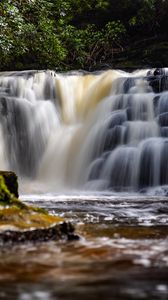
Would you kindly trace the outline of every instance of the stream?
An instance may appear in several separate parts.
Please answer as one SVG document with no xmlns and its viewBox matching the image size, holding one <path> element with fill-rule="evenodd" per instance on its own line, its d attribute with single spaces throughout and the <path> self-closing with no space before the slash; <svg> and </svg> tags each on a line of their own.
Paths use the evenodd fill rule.
<svg viewBox="0 0 168 300">
<path fill-rule="evenodd" d="M 46 208 L 50 213 L 59 215 L 72 222 L 76 228 L 76 232 L 80 237 L 79 241 L 68 242 L 64 241 L 30 244 L 32 243 L 16 246 L 8 245 L 0 251 L 0 299 L 8 300 L 12 299 L 27 300 L 83 299 L 120 299 L 124 300 L 131 299 L 168 299 L 168 211 L 167 207 L 168 201 L 166 197 L 158 196 L 128 195 L 121 194 L 113 195 L 108 192 L 91 194 L 87 193 L 28 195 L 22 195 L 21 199 L 30 204 Z"/>
<path fill-rule="evenodd" d="M 129 73 L 121 70 L 109 70 L 91 73 L 76 71 L 68 73 L 58 73 L 52 70 L 40 71 L 4 72 L 0 74 L 0 169 L 15 171 L 19 179 L 20 197 L 25 203 L 45 208 L 52 214 L 61 216 L 73 223 L 80 238 L 78 241 L 68 242 L 64 240 L 55 242 L 15 245 L 9 244 L 0 248 L 0 300 L 85 300 L 90 299 L 103 300 L 168 300 L 168 127 L 168 68 L 137 70 Z"/>
</svg>

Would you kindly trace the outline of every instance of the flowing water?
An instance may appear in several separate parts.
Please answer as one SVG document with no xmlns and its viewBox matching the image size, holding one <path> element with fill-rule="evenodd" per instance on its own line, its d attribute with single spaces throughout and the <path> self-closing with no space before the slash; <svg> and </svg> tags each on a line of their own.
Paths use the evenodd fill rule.
<svg viewBox="0 0 168 300">
<path fill-rule="evenodd" d="M 13 170 L 19 175 L 20 198 L 27 203 L 45 208 L 52 214 L 58 214 L 75 224 L 77 233 L 80 237 L 80 241 L 68 242 L 62 241 L 0 247 L 0 299 L 39 300 L 70 299 L 168 299 L 168 120 L 168 92 L 167 69 L 160 70 L 144 70 L 128 73 L 121 71 L 110 71 L 83 74 L 78 72 L 67 74 L 58 74 L 52 71 L 10 72 L 1 73 L 0 80 L 0 169 Z"/>
</svg>

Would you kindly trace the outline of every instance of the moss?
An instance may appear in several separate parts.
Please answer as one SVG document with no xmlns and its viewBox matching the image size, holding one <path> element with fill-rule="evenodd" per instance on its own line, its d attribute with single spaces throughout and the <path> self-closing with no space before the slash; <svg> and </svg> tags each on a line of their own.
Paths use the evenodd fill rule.
<svg viewBox="0 0 168 300">
<path fill-rule="evenodd" d="M 4 179 L 5 183 L 7 187 L 11 194 L 12 193 L 17 199 L 19 195 L 18 194 L 18 181 L 17 176 L 14 172 L 8 171 L 0 171 L 0 177 L 1 175 Z"/>
<path fill-rule="evenodd" d="M 20 209 L 24 209 L 28 207 L 27 206 L 15 197 L 15 195 L 11 193 L 5 183 L 4 177 L 1 174 L 0 176 L 0 205 L 3 206 L 9 206 L 14 205 L 20 208 Z"/>
<path fill-rule="evenodd" d="M 11 193 L 5 183 L 5 181 L 2 175 L 0 175 L 0 230 L 4 229 L 10 226 L 13 226 L 18 228 L 19 229 L 42 228 L 50 227 L 52 225 L 59 222 L 63 221 L 63 218 L 58 217 L 50 215 L 44 209 L 36 207 L 28 206 L 15 197 L 15 195 Z"/>
<path fill-rule="evenodd" d="M 52 225 L 60 222 L 63 221 L 63 218 L 50 215 L 46 213 L 46 214 L 34 212 L 32 209 L 26 210 L 25 209 L 21 210 L 21 209 L 15 206 L 10 206 L 12 207 L 2 208 L 0 211 L 0 228 L 4 229 L 9 227 L 12 226 L 19 229 L 46 228 L 52 226 Z"/>
<path fill-rule="evenodd" d="M 64 219 L 58 216 L 49 215 L 48 212 L 41 208 L 29 206 L 23 203 L 16 197 L 16 193 L 11 193 L 6 184 L 4 176 L 2 176 L 2 172 L 0 172 L 0 247 L 5 245 L 5 243 L 9 243 L 13 246 L 15 243 L 36 242 L 40 242 L 45 241 L 62 239 L 71 240 L 77 240 L 80 238 L 74 234 L 74 227 L 69 223 L 64 222 Z M 3 172 L 9 176 L 13 176 L 14 172 Z M 16 175 L 15 179 L 18 177 Z M 11 182 L 9 177 L 9 181 Z"/>
</svg>

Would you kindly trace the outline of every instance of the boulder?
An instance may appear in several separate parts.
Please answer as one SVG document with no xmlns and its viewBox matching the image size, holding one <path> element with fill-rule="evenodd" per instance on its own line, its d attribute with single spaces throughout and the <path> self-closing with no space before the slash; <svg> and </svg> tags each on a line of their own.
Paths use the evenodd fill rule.
<svg viewBox="0 0 168 300">
<path fill-rule="evenodd" d="M 17 176 L 12 172 L 1 172 L 0 179 L 0 246 L 2 246 L 6 243 L 14 244 L 16 243 L 44 241 L 52 240 L 65 239 L 69 240 L 78 239 L 78 237 L 74 233 L 74 228 L 72 224 L 67 222 L 62 218 L 58 216 L 49 215 L 48 212 L 43 209 L 37 207 L 29 206 L 19 200 L 15 195 L 18 195 L 17 188 Z M 6 184 L 7 181 L 8 187 Z M 10 189 L 9 191 L 8 186 Z"/>
<path fill-rule="evenodd" d="M 18 192 L 18 181 L 17 176 L 14 172 L 10 171 L 0 171 L 0 177 L 1 175 L 4 179 L 6 185 L 10 193 L 12 193 L 17 199 L 19 195 Z"/>
</svg>

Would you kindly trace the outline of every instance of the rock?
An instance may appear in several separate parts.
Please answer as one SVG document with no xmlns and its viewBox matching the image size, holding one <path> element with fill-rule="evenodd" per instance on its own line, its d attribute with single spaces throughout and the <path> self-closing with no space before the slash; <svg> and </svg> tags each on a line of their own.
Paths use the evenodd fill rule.
<svg viewBox="0 0 168 300">
<path fill-rule="evenodd" d="M 127 117 L 126 112 L 122 110 L 120 110 L 112 112 L 111 117 L 111 118 L 108 125 L 108 129 L 114 128 L 116 126 L 122 125 L 123 123 L 127 121 Z"/>
<path fill-rule="evenodd" d="M 14 172 L 10 171 L 0 171 L 0 176 L 3 176 L 5 183 L 10 193 L 12 193 L 17 199 L 19 195 L 18 192 L 18 181 L 17 176 Z"/>
<path fill-rule="evenodd" d="M 25 204 L 18 200 L 18 198 L 16 198 L 14 194 L 10 192 L 5 182 L 4 176 L 0 175 L 0 206 L 4 206 L 2 207 L 9 206 L 16 206 L 21 209 L 21 208 L 25 208 L 26 206 Z M 11 183 L 13 181 L 8 178 L 7 177 L 7 181 L 13 186 Z M 16 181 L 13 182 L 16 184 Z M 14 189 L 13 187 L 12 189 Z"/>
<path fill-rule="evenodd" d="M 168 112 L 167 112 L 160 114 L 158 117 L 158 121 L 160 126 L 163 127 L 167 127 L 168 125 Z"/>
<path fill-rule="evenodd" d="M 165 71 L 164 68 L 157 68 L 155 69 L 153 75 L 154 73 L 154 77 L 155 76 L 161 75 L 159 76 L 164 75 L 165 75 Z"/>
<path fill-rule="evenodd" d="M 98 158 L 94 160 L 90 167 L 90 170 L 88 178 L 89 181 L 98 179 L 101 173 L 105 159 L 103 158 Z"/>
<path fill-rule="evenodd" d="M 152 71 L 151 70 L 151 74 L 147 74 L 148 78 L 149 84 L 152 88 L 155 93 L 159 93 L 168 90 L 168 85 L 167 72 L 166 68 L 156 68 L 152 75 Z"/>
<path fill-rule="evenodd" d="M 74 234 L 74 228 L 71 223 L 68 223 L 64 222 L 62 223 L 53 225 L 53 226 L 46 228 L 38 228 L 31 230 L 23 230 L 25 231 L 13 230 L 9 229 L 0 232 L 0 246 L 6 244 L 6 243 L 14 245 L 14 244 L 30 242 L 46 242 L 51 240 L 55 240 L 65 239 L 69 241 L 76 240 L 80 239 L 79 238 L 78 236 Z"/>
<path fill-rule="evenodd" d="M 106 136 L 103 149 L 105 150 L 103 151 L 108 151 L 112 150 L 118 146 L 118 145 L 123 143 L 126 131 L 126 127 L 125 127 L 121 125 L 117 125 L 112 128 L 107 130 L 106 135 Z"/>
<path fill-rule="evenodd" d="M 17 243 L 41 241 L 55 240 L 62 239 L 73 240 L 79 238 L 74 233 L 74 226 L 70 223 L 66 223 L 62 217 L 50 215 L 43 209 L 37 207 L 29 206 L 20 201 L 14 194 L 10 192 L 5 182 L 5 177 L 12 191 L 15 191 L 15 194 L 18 195 L 16 187 L 17 185 L 17 176 L 12 172 L 1 172 L 0 179 L 0 246 L 2 246 L 6 243 L 14 244 Z M 13 182 L 15 188 L 13 188 Z"/>
</svg>

